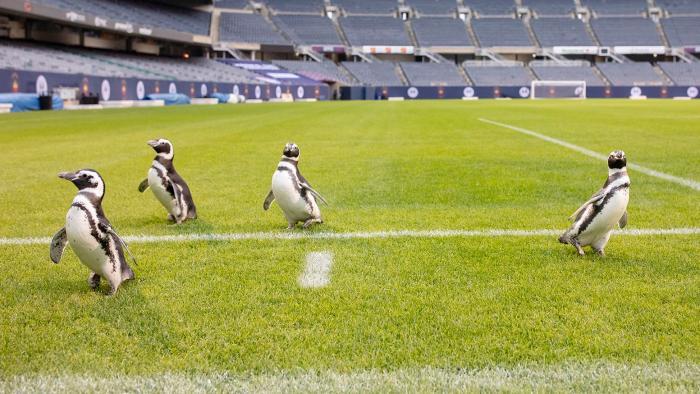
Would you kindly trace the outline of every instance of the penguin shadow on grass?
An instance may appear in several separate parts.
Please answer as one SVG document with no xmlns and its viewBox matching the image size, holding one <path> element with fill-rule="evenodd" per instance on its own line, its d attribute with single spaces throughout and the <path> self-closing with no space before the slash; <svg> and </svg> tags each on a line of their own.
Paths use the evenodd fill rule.
<svg viewBox="0 0 700 394">
<path fill-rule="evenodd" d="M 206 232 L 212 232 L 215 228 L 213 224 L 201 218 L 201 216 L 196 219 L 191 219 L 179 224 L 173 223 L 163 216 L 155 215 L 139 218 L 138 219 L 130 220 L 130 224 L 134 227 L 141 228 L 146 228 L 150 227 L 155 228 L 165 228 L 169 230 L 174 230 L 179 233 Z"/>
</svg>

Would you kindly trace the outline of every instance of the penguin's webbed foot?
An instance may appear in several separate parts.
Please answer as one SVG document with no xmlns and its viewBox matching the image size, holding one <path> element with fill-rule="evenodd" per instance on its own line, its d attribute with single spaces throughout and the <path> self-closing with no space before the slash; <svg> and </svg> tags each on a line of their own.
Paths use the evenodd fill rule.
<svg viewBox="0 0 700 394">
<path fill-rule="evenodd" d="M 580 256 L 584 256 L 585 254 L 584 250 L 583 249 L 578 241 L 574 239 L 572 239 L 571 242 L 571 244 L 575 247 L 577 251 Z"/>
<path fill-rule="evenodd" d="M 89 276 L 88 279 L 88 283 L 91 289 L 96 290 L 99 286 L 101 281 L 101 277 L 96 273 L 92 272 Z"/>
<path fill-rule="evenodd" d="M 598 249 L 600 250 L 595 250 L 598 255 L 598 256 L 603 257 L 605 257 L 606 256 L 604 250 L 602 249 Z"/>
<path fill-rule="evenodd" d="M 175 217 L 171 214 L 168 214 L 167 219 L 170 223 L 171 222 L 175 223 L 176 221 Z"/>
<path fill-rule="evenodd" d="M 323 223 L 323 220 L 320 218 L 313 218 L 306 220 L 303 226 L 304 229 L 307 229 L 316 223 L 321 224 Z"/>
</svg>

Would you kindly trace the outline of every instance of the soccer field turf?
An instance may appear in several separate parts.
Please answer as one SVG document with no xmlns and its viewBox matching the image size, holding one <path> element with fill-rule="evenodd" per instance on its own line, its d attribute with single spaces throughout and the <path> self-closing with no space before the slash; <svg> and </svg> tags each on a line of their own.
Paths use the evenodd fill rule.
<svg viewBox="0 0 700 394">
<path fill-rule="evenodd" d="M 0 272 L 0 391 L 21 388 L 86 390 L 92 387 L 178 388 L 309 390 L 513 389 L 616 390 L 652 389 L 698 391 L 700 385 L 700 189 L 700 101 L 533 101 L 462 101 L 308 103 L 12 114 L 0 116 Z M 87 270 L 68 249 L 60 265 L 50 263 L 46 238 L 62 227 L 76 187 L 56 177 L 57 172 L 96 168 L 106 180 L 105 213 L 120 234 L 130 237 L 137 279 L 124 285 L 114 298 L 88 289 Z M 630 168 L 631 185 L 628 229 L 610 239 L 606 258 L 576 255 L 572 247 L 557 243 L 556 234 L 568 226 L 567 216 L 602 186 L 607 174 L 606 162 L 572 150 L 572 146 L 606 155 L 615 148 L 625 150 L 629 163 L 675 177 L 670 180 Z M 302 173 L 331 203 L 321 208 L 326 223 L 287 239 L 286 223 L 276 203 L 267 213 L 261 207 L 285 142 L 300 144 Z M 137 192 L 154 155 L 146 140 L 167 136 L 175 146 L 175 166 L 191 187 L 200 219 L 173 227 L 151 192 Z M 327 287 L 304 288 L 298 283 L 311 252 L 328 252 L 332 259 Z M 571 144 L 569 148 L 486 120 L 530 131 Z M 200 239 L 223 235 L 224 240 Z"/>
</svg>

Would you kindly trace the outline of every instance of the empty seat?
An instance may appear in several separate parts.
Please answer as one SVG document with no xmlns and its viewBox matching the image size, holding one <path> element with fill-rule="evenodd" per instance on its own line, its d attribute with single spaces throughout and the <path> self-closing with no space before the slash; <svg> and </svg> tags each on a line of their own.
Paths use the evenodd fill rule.
<svg viewBox="0 0 700 394">
<path fill-rule="evenodd" d="M 506 18 L 487 18 L 485 19 L 476 19 L 472 20 L 472 25 L 475 33 L 482 47 L 529 47 L 534 45 L 531 42 L 527 31 L 522 21 L 518 19 Z"/>
<path fill-rule="evenodd" d="M 323 0 L 265 0 L 268 6 L 276 12 L 287 13 L 314 13 L 321 14 L 324 4 Z"/>
<path fill-rule="evenodd" d="M 656 4 L 661 7 L 665 9 L 672 15 L 700 15 L 700 3 L 696 0 L 656 0 Z"/>
<path fill-rule="evenodd" d="M 457 8 L 457 2 L 454 0 L 405 0 L 404 3 L 409 6 L 413 7 L 419 15 L 444 16 L 454 15 Z"/>
<path fill-rule="evenodd" d="M 572 14 L 575 9 L 575 5 L 573 0 L 523 0 L 523 5 L 528 7 L 534 11 L 539 16 L 562 16 Z"/>
<path fill-rule="evenodd" d="M 647 4 L 646 0 L 581 0 L 582 5 L 586 6 L 593 10 L 596 15 L 616 15 L 639 16 L 647 9 Z"/>
<path fill-rule="evenodd" d="M 662 77 L 658 74 L 649 63 L 602 63 L 597 66 L 613 85 L 622 86 L 659 86 L 664 84 Z"/>
<path fill-rule="evenodd" d="M 350 15 L 365 14 L 388 15 L 392 13 L 397 9 L 398 5 L 397 0 L 332 0 L 332 4 L 339 6 L 345 10 Z"/>
<path fill-rule="evenodd" d="M 533 78 L 523 66 L 510 66 L 490 65 L 488 66 L 466 66 L 465 70 L 475 85 L 488 86 L 529 86 Z"/>
<path fill-rule="evenodd" d="M 276 24 L 291 37 L 296 43 L 310 45 L 342 45 L 342 41 L 338 36 L 336 29 L 332 21 L 328 17 L 309 15 L 279 15 L 275 17 Z"/>
<path fill-rule="evenodd" d="M 466 82 L 460 74 L 456 65 L 449 63 L 401 63 L 400 66 L 403 70 L 410 84 L 416 86 L 459 86 L 466 85 Z"/>
<path fill-rule="evenodd" d="M 650 20 L 642 18 L 626 17 L 611 17 L 609 18 L 597 18 L 590 21 L 591 25 L 595 33 L 602 45 L 607 46 L 662 46 L 663 44 L 654 23 Z"/>
<path fill-rule="evenodd" d="M 404 22 L 398 19 L 392 17 L 370 16 L 353 16 L 351 17 L 340 18 L 340 22 L 351 45 L 355 46 L 374 45 L 411 46 L 410 42 L 404 26 Z"/>
<path fill-rule="evenodd" d="M 681 17 L 677 16 L 661 20 L 662 25 L 670 44 L 675 47 L 692 46 L 700 46 L 700 17 Z"/>
<path fill-rule="evenodd" d="M 467 28 L 463 21 L 458 19 L 429 17 L 414 19 L 412 22 L 414 32 L 419 45 L 424 47 L 441 46 L 474 46 L 472 41 L 467 32 Z"/>
<path fill-rule="evenodd" d="M 596 45 L 588 33 L 582 21 L 571 18 L 540 18 L 531 20 L 531 26 L 542 47 L 565 46 L 594 46 Z"/>
<path fill-rule="evenodd" d="M 287 45 L 290 43 L 283 37 L 259 14 L 233 13 L 222 13 L 220 19 L 220 40 L 224 41 L 278 45 Z"/>
<path fill-rule="evenodd" d="M 469 7 L 479 15 L 499 16 L 510 15 L 514 14 L 515 8 L 515 2 L 512 0 L 463 0 L 464 5 Z"/>
<path fill-rule="evenodd" d="M 376 86 L 399 86 L 404 85 L 396 73 L 394 64 L 387 62 L 366 63 L 362 62 L 343 62 L 342 65 L 353 74 L 356 79 L 365 85 Z"/>
<path fill-rule="evenodd" d="M 587 86 L 604 86 L 605 84 L 603 80 L 595 73 L 591 67 L 587 66 L 531 66 L 531 68 L 537 76 L 539 80 L 554 81 L 585 81 Z"/>
<path fill-rule="evenodd" d="M 700 86 L 700 63 L 678 63 L 662 62 L 658 64 L 663 70 L 677 85 L 686 86 Z"/>
<path fill-rule="evenodd" d="M 352 79 L 341 71 L 334 63 L 330 62 L 298 61 L 294 60 L 275 60 L 274 63 L 290 71 L 314 80 L 328 82 L 339 82 L 348 85 L 352 85 L 353 83 Z"/>
<path fill-rule="evenodd" d="M 249 7 L 249 4 L 247 0 L 216 0 L 214 4 L 216 7 L 223 8 L 240 9 L 244 9 Z"/>
</svg>

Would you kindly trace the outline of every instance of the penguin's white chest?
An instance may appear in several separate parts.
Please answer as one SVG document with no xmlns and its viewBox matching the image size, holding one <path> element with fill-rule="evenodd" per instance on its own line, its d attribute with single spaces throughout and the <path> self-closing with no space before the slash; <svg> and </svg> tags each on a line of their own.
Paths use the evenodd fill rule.
<svg viewBox="0 0 700 394">
<path fill-rule="evenodd" d="M 273 174 L 272 181 L 272 190 L 276 200 L 281 208 L 289 218 L 302 220 L 308 218 L 309 214 L 309 207 L 307 202 L 301 195 L 294 177 L 289 171 L 282 171 L 278 170 Z"/>
<path fill-rule="evenodd" d="M 82 209 L 72 206 L 68 211 L 66 218 L 66 224 L 65 228 L 69 244 L 82 263 L 95 272 L 102 274 L 112 270 L 110 258 L 93 235 L 93 225 L 97 226 L 96 220 L 91 217 Z"/>
<path fill-rule="evenodd" d="M 582 236 L 590 235 L 592 237 L 611 231 L 619 221 L 626 210 L 629 200 L 629 188 L 625 188 L 616 191 L 606 202 L 602 209 L 593 219 L 590 224 L 583 233 Z"/>
<path fill-rule="evenodd" d="M 151 168 L 148 173 L 148 183 L 156 198 L 164 207 L 168 212 L 174 216 L 178 216 L 179 209 L 178 208 L 176 199 L 169 193 L 157 171 L 155 168 Z"/>
</svg>

